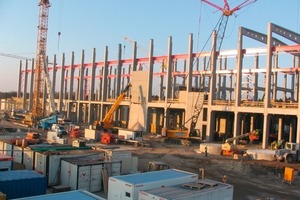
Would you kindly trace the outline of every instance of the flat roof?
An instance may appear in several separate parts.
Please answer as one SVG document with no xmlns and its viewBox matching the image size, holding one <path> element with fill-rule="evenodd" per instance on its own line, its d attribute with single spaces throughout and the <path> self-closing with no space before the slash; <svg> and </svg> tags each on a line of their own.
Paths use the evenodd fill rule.
<svg viewBox="0 0 300 200">
<path fill-rule="evenodd" d="M 223 188 L 233 189 L 233 186 L 231 185 L 215 181 L 206 179 L 201 179 L 197 181 L 184 184 L 177 185 L 171 186 L 166 186 L 158 188 L 146 190 L 141 192 L 142 193 L 147 194 L 151 194 L 162 198 L 171 199 L 178 199 L 195 196 L 199 195 L 201 193 L 210 192 L 208 191 L 217 190 Z"/>
<path fill-rule="evenodd" d="M 155 182 L 163 180 L 170 179 L 179 178 L 189 176 L 194 176 L 192 175 L 199 176 L 196 174 L 179 170 L 175 169 L 168 169 L 166 170 L 156 171 L 143 173 L 139 173 L 127 175 L 117 176 L 110 177 L 110 179 L 114 179 L 129 183 L 134 185 L 139 184 L 146 183 Z"/>
<path fill-rule="evenodd" d="M 73 190 L 75 191 L 71 191 L 65 192 L 55 193 L 43 195 L 33 196 L 31 197 L 19 198 L 19 200 L 55 200 L 59 199 L 68 200 L 104 200 L 104 199 L 98 196 L 84 190 Z"/>
</svg>

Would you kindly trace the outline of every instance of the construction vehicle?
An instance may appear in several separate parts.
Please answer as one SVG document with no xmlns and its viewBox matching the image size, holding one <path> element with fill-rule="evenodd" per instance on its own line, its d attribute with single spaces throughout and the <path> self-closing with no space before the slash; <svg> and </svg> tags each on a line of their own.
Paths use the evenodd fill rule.
<svg viewBox="0 0 300 200">
<path fill-rule="evenodd" d="M 222 150 L 221 154 L 226 156 L 230 156 L 234 154 L 240 154 L 241 152 L 233 142 L 236 140 L 240 140 L 241 139 L 249 136 L 251 134 L 249 133 L 245 133 L 247 134 L 238 135 L 240 136 L 233 137 L 226 139 L 224 144 L 222 144 Z"/>
<path fill-rule="evenodd" d="M 284 146 L 284 149 L 278 149 L 275 151 L 275 155 L 274 155 L 277 159 L 278 160 L 284 162 L 282 161 L 289 163 L 295 162 L 299 162 L 300 160 L 300 150 L 299 145 L 298 143 L 286 142 Z"/>
<path fill-rule="evenodd" d="M 148 164 L 148 169 L 149 173 L 151 171 L 158 171 L 163 170 L 170 169 L 170 166 L 167 164 L 163 162 L 159 161 L 150 161 Z"/>
<path fill-rule="evenodd" d="M 177 129 L 163 129 L 163 134 L 161 135 L 166 135 L 165 143 L 171 141 L 176 143 L 180 143 L 185 146 L 190 146 L 193 140 L 201 141 L 201 135 L 200 130 L 195 128 L 200 114 L 202 110 L 206 95 L 206 93 L 204 92 L 199 92 L 194 109 L 192 117 Z M 189 129 L 184 126 L 190 121 L 191 121 Z"/>
<path fill-rule="evenodd" d="M 126 94 L 131 86 L 132 86 L 131 83 L 128 83 L 127 85 L 118 97 L 108 112 L 102 120 L 103 121 L 95 121 L 94 123 L 95 129 L 100 130 L 108 130 L 113 131 L 113 116 L 115 112 L 119 107 L 122 101 L 125 99 L 126 95 Z"/>
<path fill-rule="evenodd" d="M 44 130 L 49 130 L 52 126 L 53 124 L 57 124 L 58 122 L 58 117 L 57 115 L 54 115 L 47 117 L 40 120 L 39 121 L 39 127 L 40 127 Z"/>
</svg>

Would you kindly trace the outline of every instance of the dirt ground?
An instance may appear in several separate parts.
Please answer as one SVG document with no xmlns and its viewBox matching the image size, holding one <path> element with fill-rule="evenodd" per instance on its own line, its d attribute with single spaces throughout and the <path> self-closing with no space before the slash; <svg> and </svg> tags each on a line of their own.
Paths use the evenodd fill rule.
<svg viewBox="0 0 300 200">
<path fill-rule="evenodd" d="M 300 176 L 295 176 L 295 180 L 291 185 L 282 181 L 283 179 L 283 168 L 286 166 L 292 167 L 300 172 L 300 163 L 289 164 L 273 161 L 258 161 L 246 159 L 239 160 L 235 160 L 231 157 L 216 155 L 207 155 L 195 152 L 199 149 L 199 144 L 193 144 L 190 146 L 185 146 L 173 144 L 165 144 L 162 139 L 151 139 L 149 138 L 145 141 L 151 145 L 144 147 L 133 147 L 133 155 L 138 156 L 138 171 L 147 171 L 149 161 L 163 161 L 173 168 L 199 174 L 199 168 L 204 168 L 205 178 L 220 181 L 224 174 L 227 176 L 227 183 L 234 186 L 234 200 L 289 200 L 300 199 Z M 0 124 L 6 127 L 9 126 L 7 122 L 1 122 Z M 1 133 L 1 137 L 5 137 L 6 134 Z"/>
<path fill-rule="evenodd" d="M 295 180 L 291 185 L 283 181 L 283 169 L 287 164 L 274 161 L 255 161 L 246 159 L 238 160 L 234 160 L 233 157 L 217 155 L 207 155 L 195 152 L 199 149 L 199 144 L 193 144 L 189 147 L 180 145 L 170 144 L 164 144 L 161 140 L 153 139 L 148 141 L 151 145 L 148 147 L 139 147 L 133 154 L 139 157 L 139 171 L 147 171 L 148 163 L 150 161 L 162 161 L 168 164 L 173 168 L 195 173 L 199 174 L 199 168 L 203 168 L 205 173 L 205 178 L 220 181 L 224 174 L 227 176 L 227 183 L 234 186 L 234 200 L 283 200 L 300 199 L 300 176 L 295 176 Z M 291 167 L 300 170 L 300 163 L 298 164 L 290 164 Z"/>
</svg>

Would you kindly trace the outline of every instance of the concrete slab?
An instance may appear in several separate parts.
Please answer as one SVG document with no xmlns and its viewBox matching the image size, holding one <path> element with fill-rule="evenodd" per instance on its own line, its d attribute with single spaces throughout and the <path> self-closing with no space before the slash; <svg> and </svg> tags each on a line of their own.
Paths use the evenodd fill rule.
<svg viewBox="0 0 300 200">
<path fill-rule="evenodd" d="M 207 148 L 207 152 L 208 154 L 217 155 L 221 155 L 222 148 L 221 144 L 211 143 L 201 143 L 198 151 L 196 152 L 199 153 L 205 153 L 205 149 Z"/>
<path fill-rule="evenodd" d="M 255 149 L 250 149 L 245 152 L 249 155 L 249 156 L 251 159 L 256 160 L 264 160 L 273 161 L 277 159 L 274 157 L 275 153 L 275 150 L 271 150 Z"/>
</svg>

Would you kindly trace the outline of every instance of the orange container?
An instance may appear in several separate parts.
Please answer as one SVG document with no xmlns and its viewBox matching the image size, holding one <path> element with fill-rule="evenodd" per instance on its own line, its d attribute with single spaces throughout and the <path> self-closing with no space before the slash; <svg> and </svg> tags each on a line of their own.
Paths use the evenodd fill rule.
<svg viewBox="0 0 300 200">
<path fill-rule="evenodd" d="M 283 181 L 287 182 L 291 184 L 294 180 L 294 169 L 289 167 L 285 167 Z"/>
</svg>

